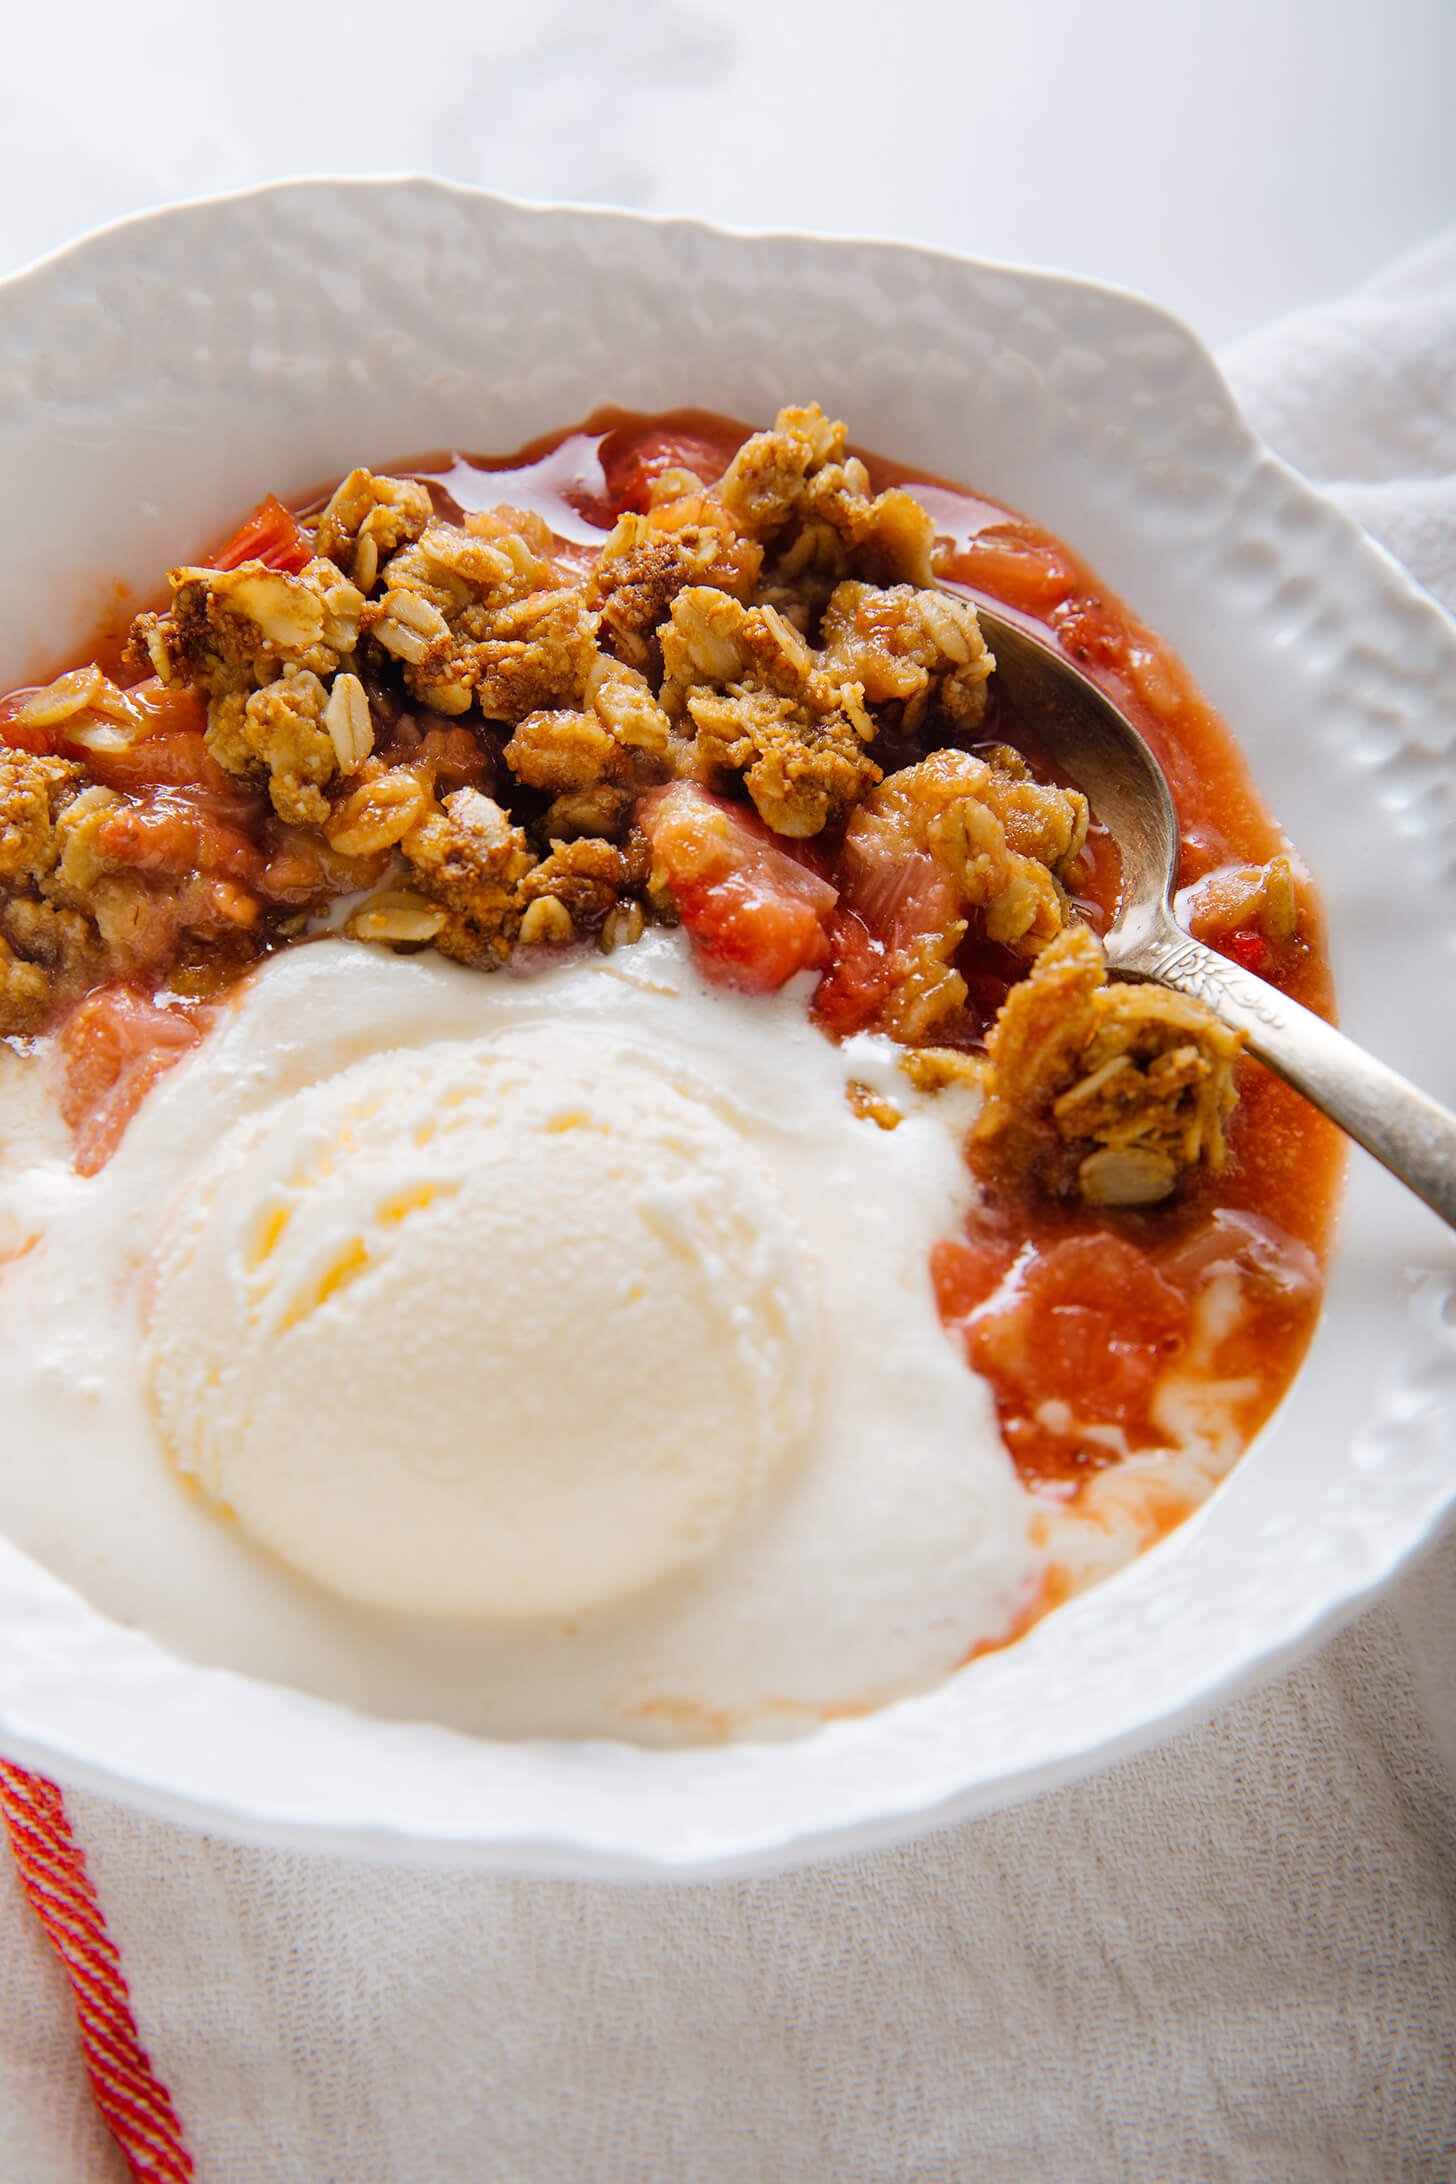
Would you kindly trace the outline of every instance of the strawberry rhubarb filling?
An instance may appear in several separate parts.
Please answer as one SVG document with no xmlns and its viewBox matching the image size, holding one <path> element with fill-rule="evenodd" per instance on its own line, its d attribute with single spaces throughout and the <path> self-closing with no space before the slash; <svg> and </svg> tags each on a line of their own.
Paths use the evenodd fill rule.
<svg viewBox="0 0 1456 2184">
<path fill-rule="evenodd" d="M 1302 864 L 1261 804 L 1236 744 L 1174 658 L 1063 544 L 1008 508 L 865 454 L 811 404 L 756 432 L 707 414 L 602 415 L 508 457 L 432 456 L 365 470 L 292 507 L 270 494 L 220 549 L 172 570 L 166 597 L 53 677 L 0 698 L 0 1029 L 20 1069 L 44 1073 L 79 1176 L 99 1178 L 173 1083 L 190 1082 L 289 956 L 392 963 L 389 982 L 494 972 L 489 988 L 573 998 L 567 970 L 692 997 L 674 1016 L 696 1041 L 717 1007 L 746 1051 L 791 1022 L 826 1056 L 865 1171 L 862 1200 L 827 1119 L 814 1139 L 863 1232 L 893 1217 L 883 1193 L 935 1118 L 958 1180 L 914 1251 L 937 1344 L 992 1408 L 1033 1557 L 958 1653 L 994 1643 L 1167 1528 L 1205 1495 L 1281 1397 L 1307 1344 L 1318 1308 L 1339 1153 L 1332 1133 L 1197 1003 L 1109 979 L 1100 941 L 1119 896 L 1116 847 L 1000 685 L 975 609 L 981 599 L 1047 633 L 1134 716 L 1168 772 L 1182 828 L 1181 915 L 1195 934 L 1318 1010 L 1332 1003 L 1317 903 Z M 781 1233 L 783 1268 L 760 1347 L 775 1375 L 754 1478 L 780 1478 L 772 1421 L 813 1411 L 809 1325 L 815 1214 L 798 1210 Z M 722 1470 L 679 1479 L 678 1519 L 653 1552 L 667 1570 L 765 1515 L 781 1485 L 745 1485 L 709 1403 Z M 338 1552 L 278 1544 L 275 1481 L 259 1536 L 305 1574 L 369 1563 L 372 1603 L 429 1600 L 432 1547 L 409 1580 L 344 1534 Z M 500 1488 L 489 1540 L 449 1559 L 451 1597 L 475 1603 L 483 1568 L 530 1599 L 501 1512 L 522 1507 L 531 1466 Z M 699 1093 L 598 1059 L 581 1065 L 618 1131 L 635 1099 L 665 1117 Z M 660 1163 L 738 1171 L 706 1108 L 661 1124 Z M 167 1366 L 171 1456 L 185 1474 L 205 1399 Z M 396 1148 L 425 1123 L 426 1092 L 391 1093 L 384 1065 L 374 1098 Z M 185 1311 L 197 1240 L 150 1278 Z M 269 1163 L 242 1122 L 232 1154 L 262 1190 Z M 463 1101 L 514 1078 L 482 1066 L 460 1078 Z M 745 1284 L 758 1282 L 753 1234 L 732 1230 Z M 373 1229 L 338 1286 L 383 1261 Z M 204 1491 L 239 1507 L 257 1480 L 216 1481 Z M 857 1342 L 887 1339 L 861 1289 Z M 658 1207 L 654 1233 L 669 1263 L 679 1218 Z M 229 1410 L 219 1447 L 253 1447 Z M 602 1351 L 600 1402 L 617 1368 Z"/>
</svg>

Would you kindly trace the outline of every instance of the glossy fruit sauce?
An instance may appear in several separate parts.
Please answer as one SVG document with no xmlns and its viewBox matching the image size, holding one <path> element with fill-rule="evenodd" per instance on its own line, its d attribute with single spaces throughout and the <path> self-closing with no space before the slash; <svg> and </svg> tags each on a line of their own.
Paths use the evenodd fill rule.
<svg viewBox="0 0 1456 2184">
<path fill-rule="evenodd" d="M 994 1389 L 1006 1444 L 1027 1483 L 1054 1500 L 1074 1502 L 1092 1477 L 1126 1456 L 1167 1442 L 1157 1400 L 1171 1370 L 1193 1368 L 1215 1386 L 1240 1444 L 1254 1432 L 1286 1389 L 1314 1328 L 1341 1155 L 1339 1134 L 1258 1064 L 1243 1060 L 1225 1170 L 1185 1182 L 1175 1200 L 1145 1211 L 1095 1212 L 990 1183 L 965 1235 L 937 1246 L 932 1269 L 941 1316 Z M 1187 891 L 1229 867 L 1263 864 L 1290 847 L 1259 799 L 1236 743 L 1177 661 L 1061 541 L 1006 507 L 861 451 L 875 489 L 905 484 L 925 503 L 942 537 L 939 577 L 1045 631 L 1126 709 L 1154 749 L 1169 778 L 1182 829 L 1181 886 Z M 649 418 L 609 410 L 508 457 L 417 456 L 385 467 L 427 478 L 444 518 L 503 505 L 537 511 L 556 533 L 562 571 L 585 570 L 620 512 L 645 509 L 654 477 L 684 466 L 712 484 L 752 428 L 687 409 Z M 221 775 L 204 750 L 195 701 L 143 684 L 137 691 L 158 709 L 157 732 L 128 753 L 85 752 L 99 781 L 155 791 L 150 848 L 142 820 L 136 851 L 250 889 L 288 940 L 288 912 L 318 884 L 309 847 L 276 824 L 262 799 Z M 200 1034 L 206 1009 L 174 984 L 168 995 L 93 994 L 58 1029 L 67 1065 L 62 1106 L 78 1132 L 79 1165 L 100 1165 L 148 1084 Z M 1185 909 L 1191 930 L 1315 1009 L 1330 1013 L 1331 987 L 1315 894 L 1300 876 L 1296 933 L 1283 941 Z M 829 1036 L 855 1032 L 874 1013 L 878 941 L 860 917 L 836 918 L 813 1010 Z M 972 932 L 957 959 L 970 993 L 962 1018 L 936 1039 L 976 1049 L 1022 962 Z M 308 556 L 287 509 L 270 497 L 214 557 L 219 566 L 256 556 L 286 569 Z M 1119 860 L 1095 821 L 1072 891 L 1083 916 L 1102 929 L 1116 908 Z M 750 987 L 757 937 L 689 924 L 706 969 Z M 992 680 L 990 711 L 975 741 L 1012 743 L 1045 775 L 1034 721 L 1017 717 Z M 791 845 L 797 860 L 834 882 L 834 844 Z M 124 681 L 118 632 L 108 631 L 89 655 Z M 462 780 L 472 777 L 467 730 L 453 727 Z M 924 754 L 874 748 L 886 772 Z"/>
<path fill-rule="evenodd" d="M 1203 1314 L 1198 1346 L 1247 1440 L 1278 1401 L 1299 1363 L 1316 1318 L 1343 1144 L 1337 1131 L 1256 1062 L 1242 1061 L 1226 1169 L 1196 1178 L 1173 1203 L 1145 1211 L 1093 1212 L 991 1187 L 965 1236 L 937 1247 L 933 1269 L 940 1310 L 996 1393 L 1003 1432 L 1023 1477 L 1047 1491 L 1072 1495 L 1088 1473 L 1167 1438 L 1152 1412 L 1165 1369 L 1189 1356 L 1199 1303 L 1216 1272 L 1237 1267 L 1242 1308 L 1214 1342 Z M 1169 780 L 1182 829 L 1181 889 L 1232 866 L 1262 864 L 1290 847 L 1258 796 L 1238 745 L 1177 660 L 1059 539 L 1006 507 L 861 450 L 875 490 L 904 484 L 924 501 L 945 543 L 936 561 L 940 578 L 1053 635 L 1063 651 L 1124 707 L 1154 749 Z M 589 552 L 622 509 L 645 509 L 652 479 L 682 466 L 713 482 L 750 429 L 707 413 L 683 411 L 652 419 L 603 411 L 578 431 L 533 446 L 481 477 L 476 463 L 428 465 L 458 506 L 528 505 Z M 1199 936 L 1321 1013 L 1332 1014 L 1332 989 L 1316 897 L 1301 877 L 1296 935 L 1276 942 L 1256 928 L 1201 923 L 1191 903 L 1187 922 Z M 974 1048 L 1023 964 L 973 932 L 957 961 L 971 992 L 970 1020 L 953 1035 Z M 821 981 L 815 1012 L 830 1033 L 855 1031 L 867 1012 L 854 949 L 839 953 Z M 1075 898 L 1093 925 L 1103 928 L 1117 906 L 1117 852 L 1094 822 Z M 1034 722 L 1018 718 L 992 681 L 990 710 L 976 740 L 1013 743 L 1046 775 Z M 875 751 L 887 769 L 921 754 Z"/>
</svg>

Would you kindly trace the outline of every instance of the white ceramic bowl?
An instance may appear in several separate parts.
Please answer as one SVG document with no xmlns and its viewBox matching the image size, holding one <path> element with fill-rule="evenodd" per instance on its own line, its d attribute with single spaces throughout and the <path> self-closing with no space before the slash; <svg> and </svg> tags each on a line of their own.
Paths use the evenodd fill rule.
<svg viewBox="0 0 1456 2184">
<path fill-rule="evenodd" d="M 502 451 L 608 401 L 645 410 L 690 403 L 766 421 L 782 400 L 817 397 L 867 444 L 1018 505 L 1069 540 L 1175 648 L 1240 735 L 1265 794 L 1325 883 L 1344 1020 L 1355 1035 L 1440 1093 L 1456 1080 L 1449 941 L 1456 919 L 1456 631 L 1385 556 L 1254 441 L 1206 353 L 1180 324 L 1143 302 L 1096 286 L 887 244 L 723 232 L 596 211 L 528 208 L 423 180 L 295 184 L 144 216 L 98 235 L 0 286 L 0 467 L 14 511 L 0 554 L 0 683 L 84 638 L 117 579 L 145 588 L 269 489 L 297 493 L 352 465 L 443 445 Z M 230 1835 L 328 1850 L 570 1873 L 670 1877 L 766 1866 L 892 1839 L 1063 1783 L 1182 1726 L 1326 1635 L 1421 1549 L 1456 1498 L 1456 1351 L 1450 1238 L 1411 1198 L 1356 1155 L 1339 1257 L 1310 1359 L 1275 1419 L 1204 1511 L 1142 1560 L 934 1692 L 797 1742 L 663 1753 L 604 1744 L 492 1744 L 426 1726 L 392 1725 L 182 1660 L 107 1621 L 17 1551 L 0 1544 L 0 1750 L 55 1776 Z"/>
</svg>

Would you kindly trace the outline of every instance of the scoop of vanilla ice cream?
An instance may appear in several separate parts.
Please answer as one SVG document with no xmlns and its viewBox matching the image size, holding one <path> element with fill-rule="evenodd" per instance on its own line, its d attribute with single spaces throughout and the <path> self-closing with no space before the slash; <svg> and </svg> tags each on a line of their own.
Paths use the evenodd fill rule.
<svg viewBox="0 0 1456 2184">
<path fill-rule="evenodd" d="M 225 1131 L 155 1259 L 145 1356 L 152 1401 L 172 1462 L 254 1541 L 315 1582 L 363 1604 L 412 1615 L 495 1620 L 571 1615 L 636 1594 L 706 1558 L 754 1505 L 805 1435 L 810 1416 L 816 1329 L 811 1279 L 796 1232 L 741 1134 L 670 1068 L 570 1026 L 533 1025 L 483 1040 L 375 1055 Z"/>
</svg>

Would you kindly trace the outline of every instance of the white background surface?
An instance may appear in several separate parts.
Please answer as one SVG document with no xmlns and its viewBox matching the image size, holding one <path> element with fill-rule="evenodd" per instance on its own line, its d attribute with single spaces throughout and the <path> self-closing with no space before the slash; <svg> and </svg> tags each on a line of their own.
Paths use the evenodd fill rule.
<svg viewBox="0 0 1456 2184">
<path fill-rule="evenodd" d="M 1456 136 L 1448 119 L 1456 69 L 1456 6 L 1443 0 L 1015 0 L 542 0 L 517 8 L 486 0 L 320 6 L 309 0 L 253 0 L 246 10 L 135 0 L 124 8 L 48 3 L 5 11 L 0 145 L 0 270 L 9 270 L 88 228 L 144 206 L 299 173 L 424 170 L 526 196 L 612 202 L 742 224 L 881 233 L 1077 272 L 1137 288 L 1184 315 L 1210 343 L 1223 343 L 1298 305 L 1341 293 L 1456 215 Z"/>
<path fill-rule="evenodd" d="M 1043 2184 L 1050 2167 L 1101 2184 L 1168 2173 L 1206 2184 L 1456 2176 L 1449 2051 L 1456 1973 L 1450 1950 L 1450 1550 L 1359 1626 L 1281 1683 L 1177 1743 L 1059 1797 L 899 1853 L 706 1892 L 587 1890 L 540 1882 L 374 1874 L 235 1850 L 78 1798 L 74 1818 L 127 1964 L 142 2030 L 209 2175 L 283 2184 L 350 2175 L 406 2180 L 445 2178 L 779 2178 Z M 1145 289 L 1218 344 L 1305 302 L 1339 294 L 1456 213 L 1456 142 L 1447 119 L 1456 43 L 1451 0 L 1124 0 L 737 8 L 706 0 L 405 7 L 277 5 L 181 11 L 146 0 L 100 13 L 33 0 L 1 27 L 0 272 L 141 205 L 295 172 L 425 168 L 526 194 L 604 198 L 740 222 L 868 229 L 1090 273 Z M 0 1859 L 0 2173 L 19 2184 L 121 2184 L 88 2102 L 64 1983 Z M 1414 549 L 1452 533 L 1425 484 L 1410 489 L 1407 529 L 1374 521 L 1391 454 L 1312 440 L 1309 370 L 1291 344 L 1288 410 L 1253 405 L 1267 429 L 1435 582 L 1439 555 Z M 1351 382 L 1340 414 L 1362 415 L 1393 333 L 1382 319 Z M 1434 366 L 1413 412 L 1434 420 L 1441 394 Z M 1403 453 L 1399 476 L 1424 481 L 1436 466 Z"/>
</svg>

